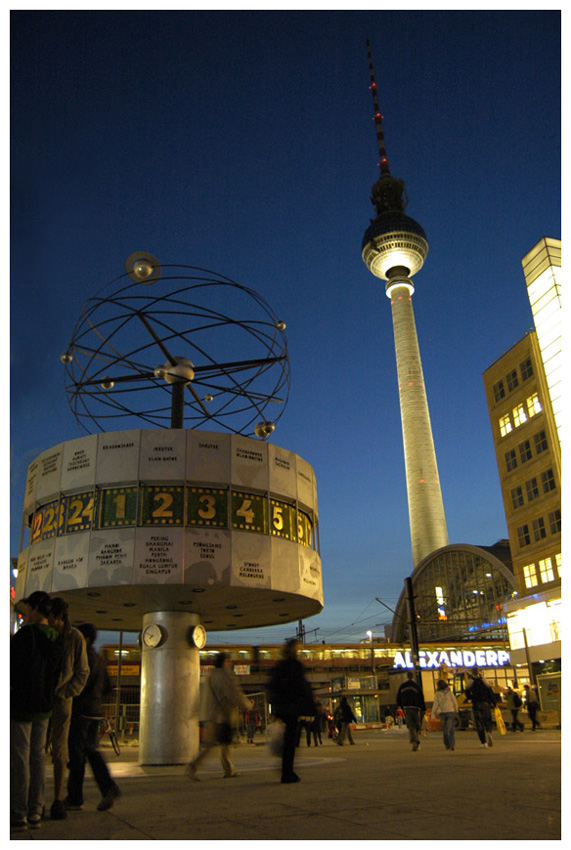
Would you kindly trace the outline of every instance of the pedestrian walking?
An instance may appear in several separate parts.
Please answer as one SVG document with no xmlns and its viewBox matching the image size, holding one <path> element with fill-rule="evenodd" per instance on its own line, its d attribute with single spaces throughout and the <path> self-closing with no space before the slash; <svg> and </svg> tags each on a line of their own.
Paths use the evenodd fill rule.
<svg viewBox="0 0 571 850">
<path fill-rule="evenodd" d="M 412 751 L 418 751 L 420 748 L 420 739 L 419 735 L 422 721 L 426 708 L 423 693 L 419 684 L 415 681 L 413 671 L 408 670 L 407 673 L 407 680 L 400 685 L 397 694 L 397 702 L 404 712 L 406 725 L 409 731 L 409 738 L 412 745 Z"/>
<path fill-rule="evenodd" d="M 67 816 L 63 796 L 66 768 L 69 760 L 68 739 L 71 720 L 73 698 L 81 693 L 89 677 L 89 667 L 84 637 L 77 629 L 72 627 L 69 618 L 68 603 L 60 597 L 54 597 L 48 619 L 50 624 L 58 633 L 63 642 L 63 652 L 61 672 L 56 689 L 56 698 L 52 717 L 51 740 L 54 783 L 54 800 L 49 814 L 52 819 L 63 819 Z"/>
<path fill-rule="evenodd" d="M 255 703 L 244 695 L 236 677 L 231 670 L 231 662 L 226 653 L 222 652 L 216 656 L 214 668 L 210 674 L 206 686 L 206 721 L 204 747 L 197 757 L 187 765 L 186 771 L 190 778 L 197 781 L 197 769 L 213 747 L 220 744 L 221 760 L 224 778 L 230 778 L 238 775 L 230 758 L 230 750 L 237 725 L 238 709 L 251 709 Z"/>
<path fill-rule="evenodd" d="M 254 737 L 259 721 L 259 716 L 254 704 L 253 706 L 245 712 L 245 721 L 247 736 L 247 743 L 251 743 L 254 744 Z"/>
<path fill-rule="evenodd" d="M 493 747 L 491 709 L 495 706 L 496 702 L 495 694 L 487 681 L 482 677 L 478 668 L 474 666 L 468 675 L 468 683 L 465 690 L 466 698 L 472 702 L 472 707 L 474 723 L 482 748 Z"/>
<path fill-rule="evenodd" d="M 99 729 L 103 716 L 103 698 L 111 694 L 112 688 L 107 672 L 105 658 L 96 651 L 94 645 L 97 638 L 97 630 L 93 624 L 84 624 L 77 627 L 85 639 L 89 670 L 89 676 L 86 684 L 80 695 L 73 699 L 71 719 L 68 739 L 69 759 L 69 771 L 67 787 L 67 796 L 64 801 L 66 810 L 79 811 L 84 806 L 83 788 L 86 760 L 90 766 L 102 797 L 97 807 L 99 811 L 108 810 L 120 795 L 120 790 L 112 778 L 104 757 L 98 749 Z"/>
<path fill-rule="evenodd" d="M 10 817 L 11 829 L 22 831 L 40 827 L 45 801 L 45 751 L 48 726 L 55 701 L 55 691 L 61 665 L 62 645 L 57 631 L 49 625 L 48 616 L 51 610 L 51 597 L 43 591 L 37 591 L 17 604 L 16 609 L 24 614 L 24 625 L 11 637 L 10 656 Z"/>
<path fill-rule="evenodd" d="M 458 713 L 458 704 L 456 698 L 445 679 L 439 679 L 437 683 L 437 690 L 435 694 L 431 712 L 433 717 L 440 717 L 443 736 L 444 745 L 447 750 L 455 750 L 455 733 L 456 717 Z"/>
<path fill-rule="evenodd" d="M 339 736 L 336 743 L 343 746 L 346 736 L 352 746 L 354 743 L 351 730 L 351 723 L 356 723 L 357 721 L 352 709 L 349 704 L 346 696 L 342 696 L 339 704 L 341 724 Z"/>
<path fill-rule="evenodd" d="M 271 671 L 267 687 L 272 714 L 285 724 L 283 743 L 282 768 L 281 783 L 299 782 L 300 778 L 293 770 L 299 717 L 305 716 L 313 717 L 315 713 L 314 699 L 311 688 L 305 677 L 304 667 L 297 657 L 298 640 L 292 639 L 285 642 L 282 652 L 282 658 Z"/>
<path fill-rule="evenodd" d="M 506 690 L 506 705 L 512 716 L 511 731 L 516 732 L 516 730 L 523 732 L 524 730 L 524 724 L 518 719 L 518 713 L 523 703 L 519 693 L 510 686 Z"/>
<path fill-rule="evenodd" d="M 537 718 L 537 713 L 540 708 L 540 704 L 536 689 L 532 684 L 527 684 L 524 688 L 524 695 L 527 712 L 532 724 L 532 731 L 541 726 Z"/>
</svg>

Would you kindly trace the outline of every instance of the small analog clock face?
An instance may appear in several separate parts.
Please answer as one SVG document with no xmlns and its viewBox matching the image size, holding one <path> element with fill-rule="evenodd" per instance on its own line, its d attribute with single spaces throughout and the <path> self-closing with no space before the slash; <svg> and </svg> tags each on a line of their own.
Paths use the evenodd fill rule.
<svg viewBox="0 0 571 850">
<path fill-rule="evenodd" d="M 161 642 L 163 638 L 163 631 L 161 627 L 155 624 L 150 624 L 143 629 L 142 639 L 146 647 L 151 648 L 157 647 Z"/>
<path fill-rule="evenodd" d="M 192 633 L 192 639 L 195 646 L 199 649 L 204 648 L 206 641 L 206 631 L 204 627 L 200 623 L 193 628 Z"/>
</svg>

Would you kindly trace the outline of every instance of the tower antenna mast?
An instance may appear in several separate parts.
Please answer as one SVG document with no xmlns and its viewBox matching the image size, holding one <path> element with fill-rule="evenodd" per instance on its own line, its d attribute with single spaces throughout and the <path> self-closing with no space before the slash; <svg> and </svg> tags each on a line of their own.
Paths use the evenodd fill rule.
<svg viewBox="0 0 571 850">
<path fill-rule="evenodd" d="M 371 82 L 370 89 L 372 93 L 374 109 L 374 117 L 379 154 L 379 166 L 382 175 L 385 174 L 390 175 L 389 163 L 387 157 L 382 119 L 384 119 L 380 111 L 377 86 L 375 79 L 370 42 L 368 38 L 366 41 L 368 57 L 369 70 Z"/>
</svg>

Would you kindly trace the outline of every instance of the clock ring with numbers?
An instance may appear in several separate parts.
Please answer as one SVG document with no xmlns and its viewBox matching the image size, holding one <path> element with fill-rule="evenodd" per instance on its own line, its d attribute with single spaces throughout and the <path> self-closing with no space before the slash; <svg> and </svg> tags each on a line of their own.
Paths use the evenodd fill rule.
<svg viewBox="0 0 571 850">
<path fill-rule="evenodd" d="M 81 429 L 86 433 L 133 427 L 150 427 L 195 429 L 218 426 L 233 433 L 268 438 L 286 407 L 289 391 L 289 361 L 284 323 L 257 292 L 214 272 L 187 265 L 161 265 L 147 252 L 135 252 L 126 262 L 126 273 L 105 286 L 98 294 L 85 303 L 66 350 L 60 355 L 66 371 L 66 397 Z"/>
</svg>

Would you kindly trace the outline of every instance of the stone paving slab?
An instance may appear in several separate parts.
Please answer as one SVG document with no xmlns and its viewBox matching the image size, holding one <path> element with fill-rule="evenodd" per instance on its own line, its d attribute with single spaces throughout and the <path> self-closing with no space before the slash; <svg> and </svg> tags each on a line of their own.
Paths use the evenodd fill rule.
<svg viewBox="0 0 571 850">
<path fill-rule="evenodd" d="M 241 745 L 234 749 L 233 759 L 240 776 L 224 780 L 216 752 L 200 766 L 199 782 L 190 782 L 181 765 L 138 766 L 136 748 L 124 749 L 119 757 L 105 750 L 106 758 L 123 794 L 110 811 L 96 812 L 99 794 L 87 768 L 84 811 L 68 813 L 66 821 L 44 820 L 42 829 L 9 835 L 14 840 L 191 840 L 195 841 L 310 840 L 559 840 L 561 836 L 560 732 L 551 730 L 494 737 L 494 748 L 482 750 L 474 732 L 458 732 L 455 752 L 445 751 L 440 733 L 431 733 L 423 739 L 420 752 L 412 753 L 405 734 L 388 735 L 377 729 L 355 734 L 356 745 L 340 748 L 328 739 L 321 748 L 298 748 L 295 768 L 303 781 L 292 785 L 280 785 L 279 762 L 270 757 L 266 747 Z M 48 771 L 48 805 L 51 801 L 51 778 Z"/>
</svg>

